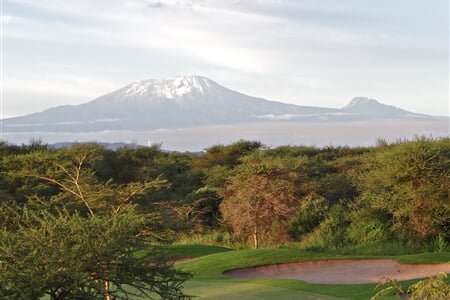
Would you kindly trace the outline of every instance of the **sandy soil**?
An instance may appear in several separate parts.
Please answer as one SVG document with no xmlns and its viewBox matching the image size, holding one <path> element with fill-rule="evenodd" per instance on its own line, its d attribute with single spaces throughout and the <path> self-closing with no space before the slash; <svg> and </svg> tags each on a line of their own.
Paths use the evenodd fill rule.
<svg viewBox="0 0 450 300">
<path fill-rule="evenodd" d="M 285 264 L 280 264 L 228 271 L 223 274 L 235 278 L 279 278 L 298 279 L 309 283 L 330 284 L 345 284 L 376 283 L 381 282 L 386 276 L 400 280 L 429 277 L 437 274 L 440 272 L 450 273 L 450 263 L 442 264 L 419 265 L 401 264 L 393 260 L 385 259 L 372 259 L 370 260 L 331 260 L 309 261 Z"/>
</svg>

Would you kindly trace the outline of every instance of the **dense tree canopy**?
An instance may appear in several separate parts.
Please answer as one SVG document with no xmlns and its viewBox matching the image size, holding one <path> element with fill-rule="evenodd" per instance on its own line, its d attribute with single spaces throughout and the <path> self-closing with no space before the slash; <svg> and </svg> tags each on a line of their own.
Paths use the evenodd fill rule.
<svg viewBox="0 0 450 300">
<path fill-rule="evenodd" d="M 128 299 L 130 293 L 153 298 L 157 295 L 165 299 L 179 299 L 184 297 L 180 287 L 188 275 L 173 269 L 161 252 L 148 243 L 154 227 L 152 220 L 159 217 L 136 207 L 133 203 L 138 198 L 146 195 L 148 190 L 160 188 L 166 182 L 158 179 L 116 184 L 112 179 L 104 181 L 94 171 L 103 163 L 104 151 L 96 145 L 77 145 L 69 149 L 54 151 L 36 151 L 3 159 L 3 166 L 8 166 L 4 175 L 13 185 L 27 187 L 26 206 L 20 202 L 8 201 L 2 202 L 0 219 L 4 222 L 0 241 L 0 293 L 13 299 L 38 299 L 47 293 L 52 299 Z M 135 252 L 144 248 L 149 255 L 137 257 Z"/>
<path fill-rule="evenodd" d="M 436 141 L 421 139 L 412 142 L 406 142 L 380 148 L 373 157 L 367 158 L 367 171 L 364 175 L 362 185 L 362 202 L 367 203 L 373 209 L 377 209 L 390 216 L 392 224 L 392 230 L 396 231 L 404 240 L 419 241 L 429 240 L 438 235 L 442 235 L 448 240 L 450 235 L 450 140 Z"/>
<path fill-rule="evenodd" d="M 0 218 L 4 221 L 9 221 L 0 232 L 0 295 L 9 299 L 40 299 L 45 293 L 54 299 L 128 299 L 132 294 L 152 298 L 157 295 L 165 299 L 182 299 L 181 285 L 188 275 L 172 268 L 156 248 L 144 256 L 137 258 L 134 252 L 138 249 L 147 248 L 141 239 L 135 238 L 145 226 L 145 219 L 137 214 L 133 206 L 127 206 L 119 213 L 112 211 L 107 214 L 86 218 L 79 215 L 70 213 L 66 210 L 59 210 L 55 213 L 13 208 L 6 210 L 4 206 Z"/>
<path fill-rule="evenodd" d="M 241 141 L 228 145 L 215 145 L 200 153 L 165 152 L 158 146 L 147 147 L 129 146 L 112 151 L 97 144 L 77 144 L 61 149 L 55 149 L 37 140 L 27 145 L 18 146 L 0 143 L 0 202 L 6 205 L 12 203 L 32 211 L 44 210 L 55 215 L 64 210 L 81 218 L 96 217 L 117 213 L 130 205 L 135 205 L 135 212 L 146 217 L 146 232 L 166 242 L 176 240 L 179 234 L 206 235 L 212 232 L 231 234 L 238 241 L 255 246 L 254 234 L 259 245 L 273 245 L 281 242 L 296 241 L 307 247 L 340 247 L 346 244 L 373 244 L 393 241 L 414 245 L 426 250 L 443 249 L 450 243 L 449 173 L 450 167 L 450 139 L 418 138 L 412 141 L 382 142 L 372 148 L 283 146 L 270 149 L 255 141 Z"/>
</svg>

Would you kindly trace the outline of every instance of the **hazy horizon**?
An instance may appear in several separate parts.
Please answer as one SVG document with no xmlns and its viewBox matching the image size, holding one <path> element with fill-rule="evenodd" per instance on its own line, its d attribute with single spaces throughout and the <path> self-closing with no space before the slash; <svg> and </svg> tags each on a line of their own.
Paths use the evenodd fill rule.
<svg viewBox="0 0 450 300">
<path fill-rule="evenodd" d="M 436 138 L 449 137 L 449 119 L 443 119 L 437 120 L 385 120 L 381 122 L 377 120 L 368 121 L 316 123 L 312 122 L 266 122 L 231 125 L 219 125 L 182 128 L 166 128 L 144 131 L 135 131 L 123 130 L 75 133 L 71 132 L 24 132 L 4 133 L 4 138 L 13 144 L 28 144 L 31 139 L 40 140 L 46 143 L 77 142 L 135 143 L 140 145 L 161 144 L 162 149 L 174 151 L 200 151 L 217 144 L 230 144 L 239 140 L 252 140 L 259 141 L 270 147 L 275 147 L 284 145 L 311 146 L 321 147 L 328 146 L 374 146 L 380 138 L 390 142 L 394 142 L 400 139 L 411 139 L 422 136 L 430 138 Z"/>
</svg>

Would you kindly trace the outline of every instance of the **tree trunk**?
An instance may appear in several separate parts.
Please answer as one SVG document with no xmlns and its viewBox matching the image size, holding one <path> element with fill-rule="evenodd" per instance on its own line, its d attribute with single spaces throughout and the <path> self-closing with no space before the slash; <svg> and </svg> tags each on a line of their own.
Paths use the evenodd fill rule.
<svg viewBox="0 0 450 300">
<path fill-rule="evenodd" d="M 258 244 L 258 234 L 257 227 L 255 226 L 253 234 L 254 244 L 254 248 L 257 249 L 259 245 Z"/>
<path fill-rule="evenodd" d="M 112 297 L 110 293 L 110 285 L 109 281 L 105 281 L 104 284 L 104 290 L 105 300 L 112 300 Z"/>
</svg>

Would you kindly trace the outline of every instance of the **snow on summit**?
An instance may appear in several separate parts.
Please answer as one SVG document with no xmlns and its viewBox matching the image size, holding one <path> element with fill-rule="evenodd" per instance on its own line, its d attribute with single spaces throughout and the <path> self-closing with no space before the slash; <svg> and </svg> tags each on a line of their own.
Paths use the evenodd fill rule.
<svg viewBox="0 0 450 300">
<path fill-rule="evenodd" d="M 3 126 L 4 132 L 16 133 L 33 132 L 98 132 L 119 130 L 120 131 L 143 131 L 172 128 L 184 128 L 217 125 L 231 125 L 264 122 L 345 122 L 390 119 L 410 119 L 418 118 L 422 120 L 430 117 L 413 113 L 394 107 L 380 103 L 373 99 L 361 97 L 353 99 L 348 105 L 341 109 L 317 107 L 301 106 L 263 99 L 246 95 L 229 89 L 205 77 L 190 75 L 186 75 L 167 79 L 150 79 L 137 81 L 86 103 L 75 106 L 59 106 L 35 114 L 3 120 Z"/>
<path fill-rule="evenodd" d="M 170 99 L 180 98 L 188 94 L 204 95 L 211 89 L 213 82 L 205 77 L 189 75 L 190 76 L 180 76 L 169 79 L 157 80 L 153 79 L 147 80 L 140 80 L 130 85 L 125 92 L 126 96 L 153 96 L 162 97 Z"/>
</svg>

